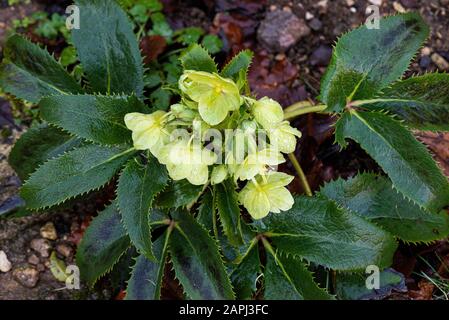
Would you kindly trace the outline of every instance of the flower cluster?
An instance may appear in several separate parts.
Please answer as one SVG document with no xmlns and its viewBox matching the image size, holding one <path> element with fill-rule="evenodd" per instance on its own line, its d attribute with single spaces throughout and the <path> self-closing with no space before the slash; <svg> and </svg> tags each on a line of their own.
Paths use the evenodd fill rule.
<svg viewBox="0 0 449 320">
<path fill-rule="evenodd" d="M 300 132 L 284 120 L 284 112 L 279 103 L 267 97 L 258 100 L 242 95 L 236 83 L 217 74 L 186 70 L 180 78 L 179 87 L 181 94 L 180 102 L 171 106 L 169 112 L 157 111 L 151 114 L 130 113 L 125 116 L 125 124 L 132 132 L 134 147 L 139 150 L 149 150 L 167 169 L 170 176 L 173 180 L 187 179 L 193 185 L 218 184 L 229 178 L 233 178 L 235 182 L 242 181 L 247 182 L 238 195 L 241 203 L 255 219 L 263 218 L 270 212 L 278 212 L 290 209 L 293 204 L 293 199 L 286 187 L 294 178 L 284 173 L 275 172 L 275 167 L 285 161 L 283 153 L 292 153 L 296 146 L 296 138 L 301 136 Z"/>
</svg>

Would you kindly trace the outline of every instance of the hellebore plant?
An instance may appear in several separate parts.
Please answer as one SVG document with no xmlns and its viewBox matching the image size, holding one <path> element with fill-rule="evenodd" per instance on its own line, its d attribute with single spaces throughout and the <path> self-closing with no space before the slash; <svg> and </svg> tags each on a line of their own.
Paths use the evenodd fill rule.
<svg viewBox="0 0 449 320">
<path fill-rule="evenodd" d="M 415 53 L 428 35 L 428 29 L 419 15 L 411 13 L 388 17 L 380 21 L 380 29 L 372 30 L 362 26 L 340 38 L 335 48 L 332 61 L 322 82 L 320 100 L 323 104 L 317 106 L 302 102 L 283 110 L 277 102 L 267 98 L 256 99 L 250 94 L 247 75 L 252 53 L 243 50 L 220 71 L 202 46 L 192 45 L 181 57 L 183 72 L 175 91 L 180 96 L 168 110 L 145 104 L 144 69 L 133 28 L 126 15 L 113 0 L 77 0 L 81 15 L 81 28 L 71 33 L 84 74 L 81 82 L 76 81 L 43 49 L 16 34 L 7 41 L 0 70 L 0 86 L 7 93 L 39 105 L 42 124 L 31 128 L 18 140 L 10 156 L 10 162 L 24 182 L 21 195 L 29 209 L 41 212 L 100 188 L 112 180 L 117 186 L 115 199 L 91 223 L 78 247 L 76 260 L 84 280 L 91 285 L 108 272 L 120 267 L 128 276 L 126 299 L 161 299 L 162 280 L 167 267 L 171 266 L 188 299 L 324 299 L 359 298 L 373 293 L 364 286 L 363 272 L 368 265 L 375 265 L 382 271 L 381 286 L 387 286 L 401 278 L 388 269 L 399 241 L 411 243 L 430 242 L 448 237 L 449 219 L 443 208 L 449 204 L 449 184 L 424 146 L 414 138 L 409 129 L 449 131 L 449 75 L 431 74 L 401 79 Z M 336 142 L 345 148 L 348 138 L 358 143 L 379 165 L 385 174 L 361 173 L 347 180 L 340 179 L 326 184 L 313 195 L 294 153 L 299 132 L 287 120 L 308 112 L 330 112 L 338 118 L 335 128 Z M 287 188 L 294 178 L 274 168 L 284 161 L 287 153 L 307 194 L 292 196 Z"/>
<path fill-rule="evenodd" d="M 284 121 L 284 113 L 280 104 L 273 100 L 265 97 L 257 101 L 241 95 L 238 86 L 233 80 L 224 78 L 217 74 L 200 71 L 186 70 L 178 81 L 181 92 L 181 102 L 172 106 L 168 112 L 156 111 L 152 114 L 130 113 L 125 116 L 124 121 L 127 127 L 131 129 L 135 150 L 149 150 L 159 163 L 164 164 L 171 179 L 176 182 L 185 179 L 193 185 L 220 184 L 230 177 L 236 182 L 240 180 L 250 180 L 239 195 L 241 202 L 253 218 L 260 219 L 268 215 L 269 211 L 278 212 L 288 210 L 293 206 L 293 198 L 285 186 L 291 182 L 294 178 L 283 174 L 271 172 L 273 167 L 286 161 L 280 151 L 294 152 L 296 144 L 296 138 L 301 136 L 300 132 L 289 125 L 288 121 Z M 260 138 L 260 133 L 264 133 L 269 130 L 268 136 L 273 146 Z M 204 145 L 206 137 L 214 137 L 209 149 Z M 212 174 L 209 180 L 209 170 Z"/>
</svg>

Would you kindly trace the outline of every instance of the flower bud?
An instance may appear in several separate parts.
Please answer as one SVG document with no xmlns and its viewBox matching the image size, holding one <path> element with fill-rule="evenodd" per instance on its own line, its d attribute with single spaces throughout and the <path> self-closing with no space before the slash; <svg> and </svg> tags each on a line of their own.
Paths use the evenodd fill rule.
<svg viewBox="0 0 449 320">
<path fill-rule="evenodd" d="M 267 97 L 265 97 L 257 101 L 256 101 L 252 107 L 252 112 L 256 120 L 264 129 L 268 130 L 274 127 L 284 120 L 284 113 L 282 108 L 280 104 L 276 101 Z"/>
</svg>

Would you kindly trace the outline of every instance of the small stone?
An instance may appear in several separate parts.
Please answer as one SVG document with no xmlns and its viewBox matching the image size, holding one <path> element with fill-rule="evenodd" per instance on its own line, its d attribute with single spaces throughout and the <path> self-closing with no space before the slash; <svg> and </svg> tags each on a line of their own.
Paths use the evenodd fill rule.
<svg viewBox="0 0 449 320">
<path fill-rule="evenodd" d="M 268 12 L 265 18 L 262 22 L 258 30 L 258 39 L 266 48 L 274 52 L 284 52 L 294 45 L 303 37 L 308 35 L 311 31 L 303 19 L 299 19 L 294 13 L 278 10 L 272 12 Z"/>
<path fill-rule="evenodd" d="M 305 19 L 308 20 L 308 21 L 313 19 L 314 17 L 315 16 L 311 13 L 307 11 L 305 15 Z"/>
<path fill-rule="evenodd" d="M 317 5 L 318 7 L 327 8 L 328 4 L 328 0 L 322 0 L 318 2 Z"/>
<path fill-rule="evenodd" d="M 37 265 L 37 270 L 40 272 L 44 272 L 46 268 L 44 264 L 40 263 Z"/>
<path fill-rule="evenodd" d="M 18 268 L 13 271 L 13 276 L 15 280 L 23 286 L 29 288 L 34 288 L 39 280 L 39 271 L 32 267 L 26 267 L 24 268 Z"/>
<path fill-rule="evenodd" d="M 314 18 L 309 22 L 309 26 L 310 26 L 312 30 L 317 31 L 318 31 L 322 28 L 323 24 L 322 23 L 319 19 L 315 18 Z"/>
<path fill-rule="evenodd" d="M 54 225 L 52 222 L 48 222 L 40 229 L 40 233 L 43 238 L 51 240 L 56 240 L 57 238 L 57 233 Z"/>
<path fill-rule="evenodd" d="M 394 3 L 393 1 L 393 7 L 395 10 L 396 11 L 400 13 L 405 13 L 406 11 L 406 10 L 399 2 L 395 1 Z"/>
<path fill-rule="evenodd" d="M 433 50 L 429 47 L 423 47 L 421 50 L 421 55 L 426 56 L 430 56 L 430 55 L 432 51 Z"/>
<path fill-rule="evenodd" d="M 357 12 L 357 9 L 355 7 L 351 7 L 350 10 L 350 12 L 355 13 Z"/>
<path fill-rule="evenodd" d="M 10 261 L 9 261 L 5 252 L 4 251 L 0 251 L 0 272 L 1 272 L 5 273 L 10 271 L 12 267 L 12 265 Z"/>
<path fill-rule="evenodd" d="M 381 6 L 383 2 L 383 0 L 369 0 L 370 3 L 377 6 Z"/>
<path fill-rule="evenodd" d="M 33 265 L 38 265 L 40 262 L 39 256 L 38 258 L 37 255 L 33 254 L 28 258 L 27 262 L 28 260 L 28 264 L 29 263 Z"/>
<path fill-rule="evenodd" d="M 432 61 L 435 63 L 440 70 L 449 70 L 449 62 L 439 54 L 437 53 L 433 53 L 431 56 Z"/>
<path fill-rule="evenodd" d="M 346 0 L 346 4 L 348 7 L 352 7 L 355 3 L 355 1 L 353 0 Z"/>
<path fill-rule="evenodd" d="M 73 248 L 67 244 L 61 243 L 56 246 L 56 251 L 63 256 L 67 258 L 71 257 L 73 254 Z"/>
<path fill-rule="evenodd" d="M 310 58 L 310 62 L 312 66 L 326 66 L 328 65 L 332 55 L 332 48 L 329 46 L 325 45 L 321 45 L 316 49 L 314 50 Z"/>
<path fill-rule="evenodd" d="M 51 248 L 51 245 L 49 241 L 44 239 L 33 239 L 30 244 L 30 247 L 34 250 L 39 253 L 41 257 L 45 257 L 43 258 L 49 257 L 49 252 Z"/>
<path fill-rule="evenodd" d="M 421 57 L 420 62 L 419 60 L 419 64 L 421 68 L 426 69 L 428 68 L 431 62 L 432 62 L 430 57 L 426 55 L 426 56 Z"/>
</svg>

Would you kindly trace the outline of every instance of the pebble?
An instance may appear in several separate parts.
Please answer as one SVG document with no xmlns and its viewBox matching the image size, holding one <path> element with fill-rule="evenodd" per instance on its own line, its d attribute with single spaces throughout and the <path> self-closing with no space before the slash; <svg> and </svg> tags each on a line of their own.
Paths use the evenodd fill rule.
<svg viewBox="0 0 449 320">
<path fill-rule="evenodd" d="M 67 244 L 61 243 L 56 246 L 56 251 L 63 256 L 67 258 L 71 257 L 73 254 L 73 248 Z"/>
<path fill-rule="evenodd" d="M 332 48 L 329 46 L 325 45 L 321 45 L 316 49 L 314 50 L 310 58 L 310 62 L 312 66 L 327 66 L 331 58 L 332 54 Z"/>
<path fill-rule="evenodd" d="M 12 265 L 10 261 L 9 261 L 5 252 L 4 251 L 0 251 L 0 272 L 1 272 L 5 273 L 10 271 L 12 267 Z"/>
<path fill-rule="evenodd" d="M 56 240 L 57 238 L 57 233 L 54 224 L 51 222 L 47 222 L 42 228 L 41 226 L 40 232 L 41 236 L 46 239 L 52 240 Z"/>
<path fill-rule="evenodd" d="M 355 3 L 355 0 L 346 0 L 346 4 L 348 7 L 352 7 Z"/>
<path fill-rule="evenodd" d="M 311 33 L 311 31 L 304 20 L 298 18 L 294 13 L 280 10 L 275 10 L 277 11 L 268 12 L 265 18 L 262 22 L 258 30 L 258 39 L 266 48 L 274 52 L 284 52 L 294 45 L 303 37 Z"/>
<path fill-rule="evenodd" d="M 431 56 L 432 61 L 437 65 L 440 70 L 445 70 L 445 71 L 449 70 L 449 62 L 439 54 L 437 53 L 433 53 Z"/>
<path fill-rule="evenodd" d="M 430 57 L 427 55 L 423 56 L 422 56 L 419 62 L 420 67 L 424 69 L 427 69 L 431 63 L 432 62 Z"/>
<path fill-rule="evenodd" d="M 393 7 L 395 10 L 396 11 L 400 13 L 405 13 L 406 11 L 406 10 L 399 2 L 395 1 L 394 3 L 393 1 Z"/>
<path fill-rule="evenodd" d="M 317 18 L 313 18 L 309 23 L 310 28 L 315 31 L 319 31 L 322 27 L 323 26 L 322 22 L 318 19 Z"/>
<path fill-rule="evenodd" d="M 23 286 L 29 288 L 34 288 L 39 280 L 39 271 L 32 267 L 25 267 L 23 268 L 18 268 L 13 271 L 13 276 L 15 280 Z"/>
<path fill-rule="evenodd" d="M 311 13 L 307 11 L 305 15 L 305 19 L 308 20 L 308 21 L 313 19 L 314 17 L 315 16 Z"/>
<path fill-rule="evenodd" d="M 43 258 L 49 257 L 49 252 L 51 248 L 51 245 L 48 240 L 44 239 L 33 239 L 30 244 L 30 247 L 34 250 L 39 253 L 41 257 L 45 257 Z"/>
<path fill-rule="evenodd" d="M 38 265 L 40 262 L 39 256 L 38 258 L 37 255 L 33 254 L 27 259 L 28 263 L 29 263 L 33 265 Z"/>
<path fill-rule="evenodd" d="M 383 0 L 369 0 L 370 3 L 377 6 L 381 6 L 383 2 Z"/>
<path fill-rule="evenodd" d="M 426 56 L 430 56 L 430 55 L 432 51 L 433 50 L 429 47 L 423 47 L 421 50 L 421 55 Z"/>
</svg>

